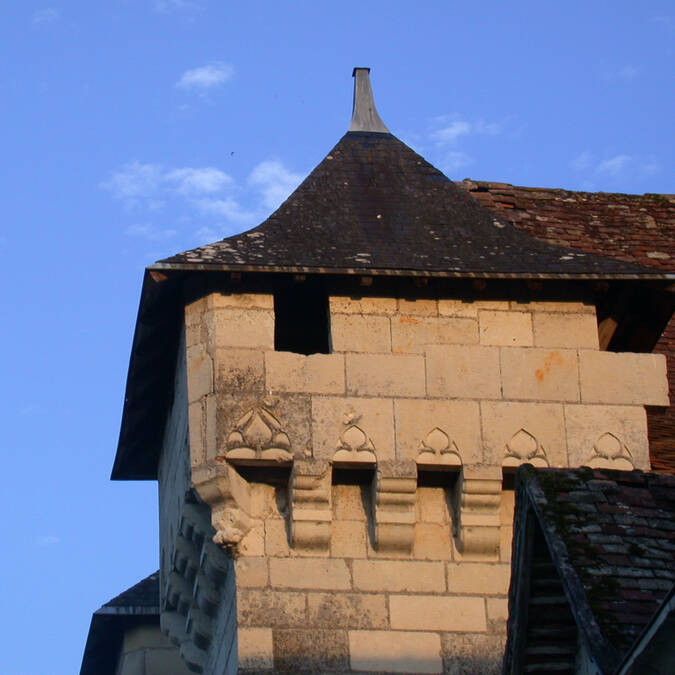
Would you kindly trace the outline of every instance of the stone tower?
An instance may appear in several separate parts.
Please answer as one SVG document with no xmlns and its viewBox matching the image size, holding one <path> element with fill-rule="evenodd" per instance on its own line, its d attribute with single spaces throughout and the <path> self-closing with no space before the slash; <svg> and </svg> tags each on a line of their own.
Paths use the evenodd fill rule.
<svg viewBox="0 0 675 675">
<path fill-rule="evenodd" d="M 205 673 L 286 671 L 435 673 L 461 666 L 474 673 L 499 669 L 505 631 L 513 507 L 512 472 L 517 465 L 649 468 L 645 405 L 668 405 L 664 357 L 651 354 L 600 351 L 595 306 L 611 289 L 623 284 L 664 285 L 660 271 L 548 245 L 523 234 L 475 200 L 386 130 L 373 104 L 368 69 L 356 68 L 353 119 L 347 133 L 281 207 L 256 229 L 158 262 L 146 271 L 131 359 L 121 434 L 113 479 L 158 479 L 160 502 L 160 623 L 192 670 Z"/>
</svg>

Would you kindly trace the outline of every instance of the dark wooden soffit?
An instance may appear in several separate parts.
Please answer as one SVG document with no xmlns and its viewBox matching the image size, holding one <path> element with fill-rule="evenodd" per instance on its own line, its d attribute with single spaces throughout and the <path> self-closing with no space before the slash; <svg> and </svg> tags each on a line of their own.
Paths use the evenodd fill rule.
<svg viewBox="0 0 675 675">
<path fill-rule="evenodd" d="M 393 135 L 386 133 L 348 132 L 280 208 L 259 226 L 247 232 L 160 261 L 150 269 L 170 269 L 413 275 L 496 278 L 629 279 L 670 279 L 666 272 L 553 245 L 533 238 L 482 205 Z"/>
</svg>

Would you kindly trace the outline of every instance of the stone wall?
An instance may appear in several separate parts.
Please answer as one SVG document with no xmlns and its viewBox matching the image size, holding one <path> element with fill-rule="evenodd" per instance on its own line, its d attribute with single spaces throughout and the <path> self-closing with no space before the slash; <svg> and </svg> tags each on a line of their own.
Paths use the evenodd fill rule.
<svg viewBox="0 0 675 675">
<path fill-rule="evenodd" d="M 664 357 L 650 354 L 612 354 L 599 351 L 594 307 L 575 302 L 462 301 L 449 299 L 330 298 L 332 353 L 307 356 L 274 350 L 274 308 L 271 294 L 213 294 L 187 305 L 185 313 L 190 456 L 193 486 L 210 509 L 216 542 L 235 556 L 240 667 L 252 670 L 309 667 L 346 671 L 435 672 L 463 667 L 469 672 L 489 672 L 498 667 L 505 627 L 513 501 L 507 474 L 524 461 L 543 466 L 599 466 L 649 468 L 645 406 L 667 404 Z"/>
</svg>

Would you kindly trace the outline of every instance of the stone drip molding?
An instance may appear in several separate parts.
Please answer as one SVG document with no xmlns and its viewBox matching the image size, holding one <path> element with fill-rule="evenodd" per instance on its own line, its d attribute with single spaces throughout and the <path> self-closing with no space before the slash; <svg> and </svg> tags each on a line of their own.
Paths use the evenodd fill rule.
<svg viewBox="0 0 675 675">
<path fill-rule="evenodd" d="M 464 467 L 460 476 L 456 494 L 457 506 L 455 515 L 457 526 L 456 532 L 458 549 L 463 559 L 492 561 L 499 560 L 500 532 L 500 509 L 502 486 L 501 467 Z"/>
<path fill-rule="evenodd" d="M 622 443 L 620 439 L 612 433 L 606 432 L 600 436 L 594 445 L 592 453 L 586 465 L 592 468 L 598 468 L 624 470 L 634 470 L 634 465 L 632 455 L 626 445 Z"/>
<path fill-rule="evenodd" d="M 506 445 L 504 452 L 504 458 L 502 464 L 505 467 L 517 467 L 524 463 L 529 463 L 536 467 L 550 467 L 549 461 L 544 448 L 534 436 L 524 428 L 520 428 L 512 437 Z"/>
<path fill-rule="evenodd" d="M 181 656 L 191 671 L 199 673 L 205 672 L 209 651 L 213 638 L 215 620 L 224 597 L 226 581 L 234 573 L 231 559 L 211 541 L 212 532 L 207 509 L 199 504 L 184 503 L 170 570 L 167 570 L 160 621 L 160 628 L 179 649 Z"/>
<path fill-rule="evenodd" d="M 332 515 L 331 492 L 332 468 L 327 462 L 314 462 L 295 460 L 289 486 L 289 499 L 291 515 L 291 545 L 298 550 L 329 555 Z"/>
</svg>

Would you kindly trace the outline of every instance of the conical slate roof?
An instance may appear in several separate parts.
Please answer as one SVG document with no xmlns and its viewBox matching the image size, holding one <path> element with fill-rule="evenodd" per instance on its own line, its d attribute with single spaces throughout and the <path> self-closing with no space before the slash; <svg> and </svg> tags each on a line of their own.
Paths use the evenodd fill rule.
<svg viewBox="0 0 675 675">
<path fill-rule="evenodd" d="M 519 230 L 473 198 L 387 130 L 374 107 L 367 69 L 356 69 L 354 114 L 349 131 L 274 214 L 253 230 L 160 261 L 150 269 L 204 269 L 369 274 L 418 275 L 462 277 L 573 278 L 663 278 L 663 273 L 637 265 L 544 243 Z"/>
</svg>

